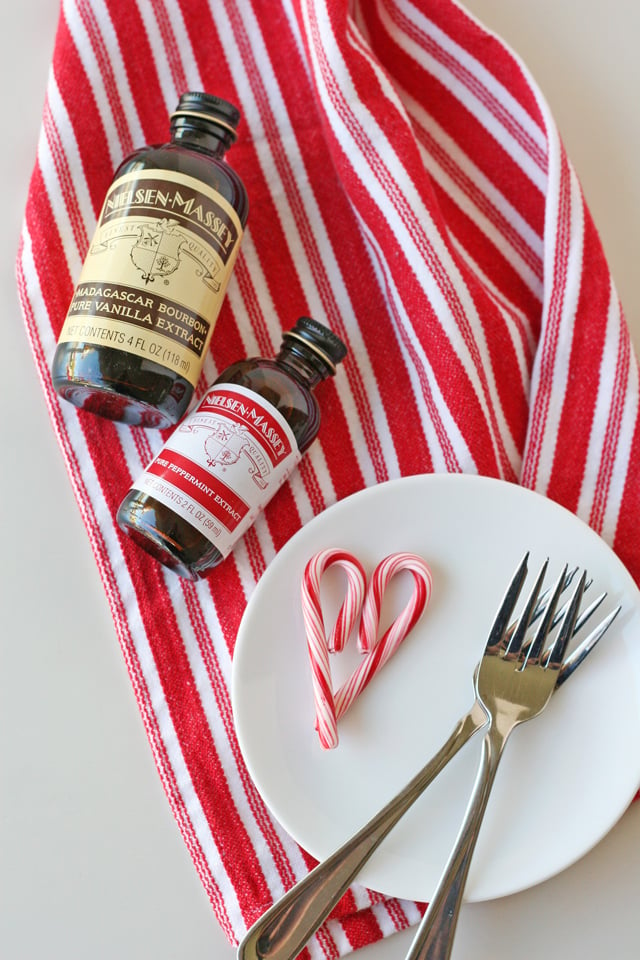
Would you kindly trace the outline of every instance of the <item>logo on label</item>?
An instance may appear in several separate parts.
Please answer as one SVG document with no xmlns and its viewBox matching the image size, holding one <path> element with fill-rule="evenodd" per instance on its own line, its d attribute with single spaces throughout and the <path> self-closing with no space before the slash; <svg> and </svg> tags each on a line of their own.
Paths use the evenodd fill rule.
<svg viewBox="0 0 640 960">
<path fill-rule="evenodd" d="M 215 292 L 220 291 L 220 282 L 215 275 L 220 268 L 199 244 L 195 243 L 179 229 L 177 220 L 159 219 L 154 223 L 136 224 L 135 242 L 130 251 L 130 257 L 133 264 L 140 272 L 146 285 L 160 278 L 169 283 L 168 277 L 177 270 L 185 254 L 198 264 L 198 276 L 206 286 Z M 122 234 L 118 237 L 110 237 L 111 244 L 115 239 L 121 239 L 128 234 Z"/>
<path fill-rule="evenodd" d="M 131 259 L 134 265 L 141 273 L 145 284 L 152 282 L 158 277 L 165 278 L 176 271 L 180 263 L 180 249 L 185 239 L 184 235 L 179 231 L 175 229 L 176 221 L 166 220 L 159 220 L 155 228 L 145 225 L 140 227 L 138 240 L 131 250 Z"/>
<path fill-rule="evenodd" d="M 203 445 L 207 464 L 210 469 L 219 468 L 222 473 L 229 467 L 244 461 L 248 476 L 260 489 L 265 489 L 268 484 L 271 467 L 264 453 L 252 437 L 248 428 L 241 424 L 213 416 L 208 416 L 205 422 L 191 422 L 180 427 L 178 432 L 194 434 L 197 430 L 204 429 L 207 433 Z"/>
</svg>

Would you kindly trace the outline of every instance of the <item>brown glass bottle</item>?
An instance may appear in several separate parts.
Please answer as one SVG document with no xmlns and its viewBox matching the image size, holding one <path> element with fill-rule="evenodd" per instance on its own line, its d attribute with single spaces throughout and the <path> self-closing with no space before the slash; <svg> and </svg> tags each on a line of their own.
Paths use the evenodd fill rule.
<svg viewBox="0 0 640 960">
<path fill-rule="evenodd" d="M 184 94 L 170 120 L 171 142 L 141 148 L 125 159 L 114 175 L 57 347 L 52 366 L 53 385 L 61 397 L 88 411 L 125 423 L 162 428 L 176 424 L 186 411 L 204 360 L 248 216 L 248 197 L 239 177 L 223 158 L 235 139 L 240 112 L 228 102 L 204 93 L 192 92 Z"/>
<path fill-rule="evenodd" d="M 280 486 L 317 435 L 320 424 L 320 410 L 312 389 L 322 380 L 336 373 L 336 366 L 347 355 L 343 342 L 324 326 L 304 316 L 285 335 L 276 359 L 250 358 L 231 365 L 219 376 L 195 410 L 185 419 L 123 500 L 116 517 L 121 528 L 139 545 L 159 561 L 187 579 L 196 580 L 204 576 L 222 561 Z"/>
</svg>

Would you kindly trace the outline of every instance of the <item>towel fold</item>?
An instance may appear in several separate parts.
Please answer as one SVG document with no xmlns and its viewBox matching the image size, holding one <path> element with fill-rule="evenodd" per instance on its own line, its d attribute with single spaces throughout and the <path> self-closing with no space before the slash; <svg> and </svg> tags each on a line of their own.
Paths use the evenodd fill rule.
<svg viewBox="0 0 640 960">
<path fill-rule="evenodd" d="M 468 472 L 503 478 L 534 489 L 576 512 L 610 544 L 637 580 L 640 576 L 640 504 L 638 367 L 598 235 L 546 102 L 521 61 L 452 0 L 64 0 L 18 257 L 18 284 L 26 325 L 54 425 L 101 573 L 142 719 L 168 799 L 214 911 L 231 943 L 237 941 L 270 903 L 310 869 L 312 861 L 272 819 L 243 765 L 234 730 L 229 690 L 235 636 L 247 601 L 267 564 L 296 530 L 330 504 L 368 485 L 419 472 Z M 249 222 L 198 391 L 229 363 L 248 355 L 271 355 L 297 316 L 307 313 L 330 326 L 349 346 L 349 357 L 335 379 L 317 388 L 324 415 L 320 438 L 229 559 L 197 586 L 166 572 L 121 535 L 113 519 L 123 495 L 163 442 L 161 433 L 109 423 L 57 400 L 48 368 L 112 172 L 132 148 L 168 139 L 168 116 L 187 89 L 214 92 L 240 106 L 243 117 L 229 161 L 244 181 L 251 201 Z M 339 956 L 416 922 L 424 907 L 379 896 L 355 884 L 308 947 L 312 956 Z"/>
</svg>

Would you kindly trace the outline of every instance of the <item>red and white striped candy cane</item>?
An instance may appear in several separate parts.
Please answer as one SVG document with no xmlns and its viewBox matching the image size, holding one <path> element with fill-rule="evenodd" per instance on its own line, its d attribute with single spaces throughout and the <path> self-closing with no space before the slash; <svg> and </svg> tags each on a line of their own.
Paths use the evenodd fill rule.
<svg viewBox="0 0 640 960">
<path fill-rule="evenodd" d="M 395 652 L 421 616 L 431 596 L 432 578 L 429 567 L 421 557 L 411 553 L 397 552 L 383 559 L 375 569 L 368 587 L 361 618 L 358 641 L 361 651 L 368 654 L 351 676 L 334 695 L 336 723 L 376 674 Z M 401 571 L 408 571 L 414 578 L 414 589 L 408 602 L 381 638 L 377 637 L 384 594 L 391 579 Z"/>
<path fill-rule="evenodd" d="M 422 614 L 431 595 L 432 579 L 428 565 L 419 556 L 404 552 L 392 554 L 378 564 L 367 589 L 365 572 L 357 558 L 343 550 L 332 548 L 321 551 L 312 557 L 305 569 L 302 586 L 302 608 L 307 638 L 316 714 L 316 728 L 323 749 L 331 749 L 338 744 L 338 720 L 397 649 Z M 327 640 L 320 601 L 320 582 L 325 569 L 334 564 L 340 564 L 347 574 L 347 593 L 331 635 Z M 383 598 L 390 580 L 402 570 L 411 573 L 414 580 L 414 590 L 407 604 L 381 638 L 377 638 Z M 365 657 L 348 680 L 333 694 L 329 654 L 343 649 L 361 613 L 358 644 Z"/>
<path fill-rule="evenodd" d="M 342 651 L 362 611 L 366 589 L 366 575 L 364 569 L 356 557 L 343 550 L 328 548 L 314 555 L 306 565 L 302 582 L 302 609 L 312 674 L 312 681 L 316 713 L 316 728 L 323 749 L 330 749 L 338 744 L 337 722 L 328 652 Z M 320 599 L 320 581 L 324 571 L 333 565 L 340 565 L 347 575 L 347 586 L 346 595 L 329 638 L 326 634 Z"/>
</svg>

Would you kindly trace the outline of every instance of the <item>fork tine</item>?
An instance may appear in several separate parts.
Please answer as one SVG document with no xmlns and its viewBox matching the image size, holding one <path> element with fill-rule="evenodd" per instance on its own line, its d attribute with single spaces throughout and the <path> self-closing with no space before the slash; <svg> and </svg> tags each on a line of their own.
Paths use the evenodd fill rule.
<svg viewBox="0 0 640 960">
<path fill-rule="evenodd" d="M 508 633 L 508 626 L 528 571 L 529 552 L 527 551 L 514 574 L 496 615 L 485 646 L 487 650 L 501 645 Z"/>
<path fill-rule="evenodd" d="M 545 612 L 549 598 L 553 589 L 549 587 L 540 594 L 530 622 L 531 628 Z M 606 596 L 606 592 L 598 597 L 585 611 L 581 613 L 576 623 L 574 634 L 579 631 Z M 564 581 L 562 594 L 568 589 L 580 568 L 576 566 L 568 571 Z M 556 612 L 552 624 L 552 628 L 556 626 L 564 616 L 569 600 L 566 600 Z M 506 638 L 509 642 L 518 625 L 519 618 L 515 618 L 510 624 L 507 631 Z M 588 579 L 585 585 L 585 592 L 593 585 L 593 579 Z M 525 651 L 532 641 L 530 640 L 523 645 Z"/>
<path fill-rule="evenodd" d="M 607 630 L 620 611 L 622 606 L 619 606 L 609 613 L 605 618 L 580 644 L 564 661 L 560 669 L 559 676 L 556 684 L 556 688 L 563 684 L 584 660 L 594 648 Z"/>
<path fill-rule="evenodd" d="M 574 630 L 576 634 L 585 624 L 605 599 L 607 595 L 606 591 L 605 591 L 593 600 L 591 604 L 578 616 Z M 585 583 L 585 593 L 587 589 L 592 582 L 591 579 Z"/>
<path fill-rule="evenodd" d="M 547 572 L 549 560 L 547 558 L 541 568 L 536 581 L 530 593 L 524 610 L 517 622 L 517 626 L 510 638 L 505 655 L 509 655 L 513 656 L 518 654 L 525 640 L 526 634 L 531 624 L 538 606 L 540 592 Z"/>
<path fill-rule="evenodd" d="M 591 605 L 579 616 L 574 629 L 574 633 L 578 631 L 588 618 L 602 601 L 607 593 L 599 595 L 601 596 L 593 601 Z M 552 628 L 558 625 L 563 619 L 571 601 L 571 596 L 557 610 L 552 622 Z M 593 581 L 591 578 L 585 581 L 583 593 L 592 585 Z M 579 568 L 574 568 L 573 574 Z M 565 580 L 565 590 L 568 585 Z"/>
<path fill-rule="evenodd" d="M 558 579 L 554 588 L 553 593 L 548 604 L 542 621 L 537 628 L 533 641 L 528 648 L 524 660 L 523 667 L 526 666 L 530 659 L 537 659 L 541 656 L 547 636 L 552 627 L 554 618 L 560 595 L 562 591 L 568 567 L 565 565 L 562 573 Z"/>
<path fill-rule="evenodd" d="M 563 620 L 559 634 L 549 653 L 545 667 L 559 667 L 564 658 L 569 641 L 573 635 L 586 582 L 586 571 L 584 571 L 575 590 Z"/>
<path fill-rule="evenodd" d="M 607 595 L 606 590 L 593 600 L 579 615 L 574 626 L 573 635 L 577 635 L 602 603 Z M 531 621 L 531 625 L 541 616 L 546 607 L 546 600 L 551 592 L 551 587 L 541 595 Z M 564 617 L 571 599 L 570 597 L 556 612 L 552 622 L 551 629 L 557 626 Z M 565 581 L 564 588 L 565 591 L 579 568 L 575 567 L 569 572 Z M 583 596 L 593 583 L 593 579 L 587 579 L 584 586 Z M 512 634 L 517 626 L 517 620 L 511 624 L 509 630 Z M 524 644 L 523 649 L 525 652 L 532 642 L 533 638 Z"/>
<path fill-rule="evenodd" d="M 546 608 L 547 602 L 551 593 L 551 588 L 548 588 L 541 593 L 530 623 L 533 623 L 542 616 Z M 568 571 L 565 577 L 563 587 L 563 592 L 570 586 L 579 570 L 579 566 L 575 566 Z"/>
</svg>

